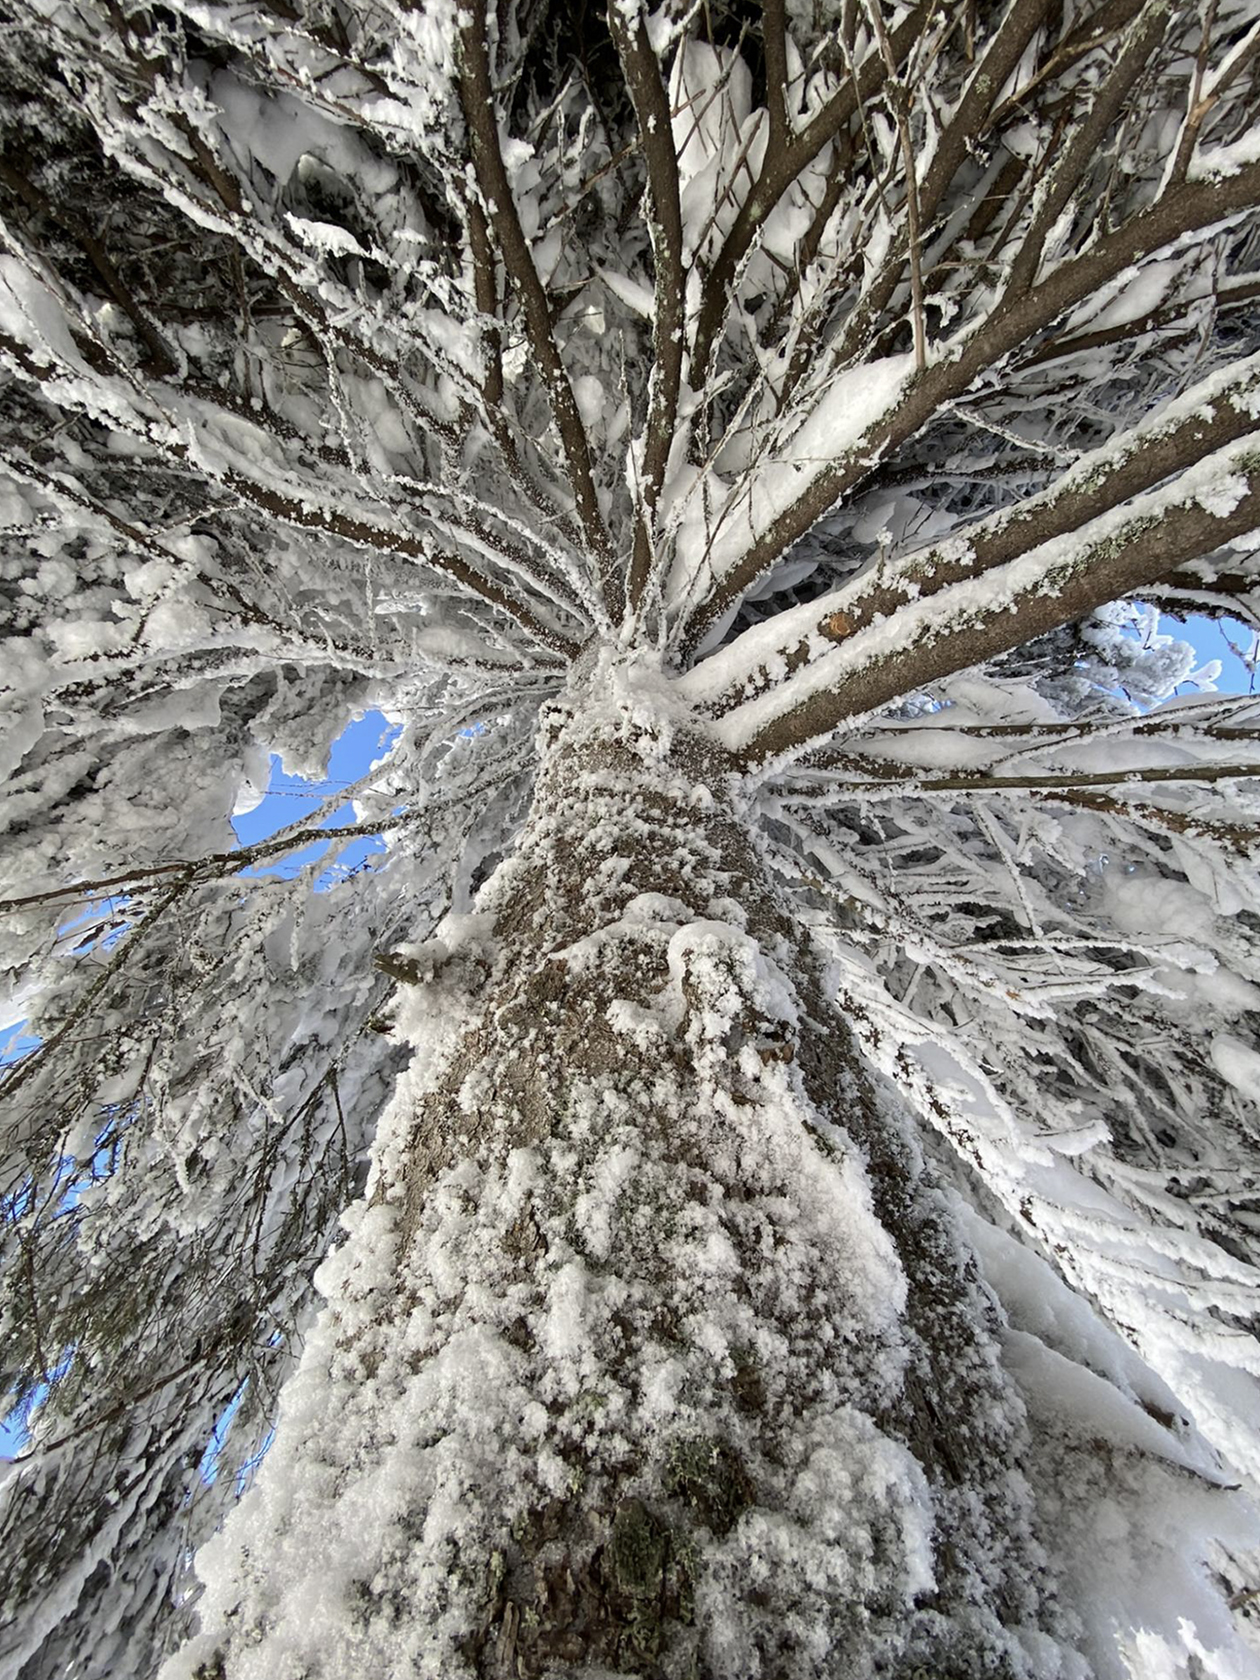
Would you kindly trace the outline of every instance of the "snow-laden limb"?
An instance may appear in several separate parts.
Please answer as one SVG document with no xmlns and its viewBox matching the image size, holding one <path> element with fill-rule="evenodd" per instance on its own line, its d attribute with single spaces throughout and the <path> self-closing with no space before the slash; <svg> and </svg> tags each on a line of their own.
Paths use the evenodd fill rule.
<svg viewBox="0 0 1260 1680">
<path fill-rule="evenodd" d="M 784 465 L 800 474 L 800 484 L 778 485 L 773 444 L 756 471 L 727 496 L 714 524 L 733 519 L 737 536 L 713 566 L 706 547 L 702 559 L 712 578 L 699 609 L 686 615 L 684 644 L 692 651 L 784 553 L 828 513 L 845 491 L 860 483 L 888 451 L 907 441 L 947 403 L 963 395 L 982 375 L 1065 312 L 1146 257 L 1175 246 L 1189 234 L 1249 212 L 1260 195 L 1260 166 L 1257 162 L 1212 189 L 1188 185 L 1160 199 L 1115 232 L 1059 266 L 1035 286 L 999 302 L 988 315 L 970 323 L 945 343 L 929 365 L 889 391 L 876 364 L 873 413 L 858 398 L 856 426 L 831 443 L 822 427 L 821 449 L 812 451 L 803 464 L 788 449 Z M 811 424 L 829 413 L 824 396 L 816 410 L 795 414 L 787 429 L 812 438 Z M 829 376 L 841 372 L 827 358 L 822 366 Z"/>
<path fill-rule="evenodd" d="M 933 577 L 933 555 L 924 567 L 929 587 L 916 589 L 912 567 L 906 589 L 897 578 L 888 596 L 861 580 L 794 613 L 785 652 L 763 631 L 746 632 L 754 641 L 745 658 L 769 663 L 778 679 L 765 693 L 730 707 L 718 725 L 722 740 L 752 764 L 826 740 L 845 719 L 872 711 L 905 693 L 907 674 L 922 688 L 959 669 L 1008 652 L 1033 634 L 1048 632 L 1080 616 L 1092 600 L 1127 596 L 1189 559 L 1241 539 L 1246 550 L 1260 526 L 1260 433 L 1250 431 L 1241 440 L 1207 456 L 1169 482 L 1026 549 L 1014 559 L 996 561 L 975 575 L 963 538 L 958 556 L 940 556 L 946 580 Z M 876 590 L 887 604 L 901 600 L 887 615 L 867 602 Z"/>
<path fill-rule="evenodd" d="M 1254 1485 L 1260 1474 L 1260 1440 L 1253 1425 L 1260 1393 L 1260 1356 L 1244 1344 L 1244 1329 L 1260 1271 L 1176 1224 L 1157 1234 L 1130 1202 L 1104 1190 L 1088 1171 L 1101 1141 L 1081 1127 L 1073 1134 L 1039 1137 L 1021 1126 L 984 1074 L 943 1032 L 921 1037 L 924 1028 L 858 982 L 851 993 L 877 1060 L 965 1149 L 1004 1208 L 1055 1255 L 1068 1282 L 1099 1305 L 1109 1322 L 1123 1324 L 1132 1343 L 1230 1464 Z"/>
<path fill-rule="evenodd" d="M 519 301 L 534 363 L 544 379 L 587 552 L 597 558 L 604 608 L 614 619 L 624 603 L 620 582 L 613 567 L 610 539 L 596 491 L 587 432 L 553 332 L 546 292 L 521 223 L 500 142 L 490 71 L 485 17 L 471 12 L 458 15 L 460 95 L 479 192 L 495 236 L 511 285 Z"/>
<path fill-rule="evenodd" d="M 36 369 L 42 388 L 67 409 L 128 436 L 137 450 L 192 469 L 200 479 L 287 525 L 330 534 L 358 548 L 399 556 L 434 572 L 516 620 L 533 640 L 555 651 L 573 649 L 551 606 L 572 610 L 544 570 L 539 576 L 537 555 L 522 556 L 512 543 L 495 542 L 475 519 L 467 527 L 463 496 L 448 497 L 439 487 L 416 486 L 422 498 L 408 497 L 411 520 L 399 519 L 389 506 L 347 506 L 345 495 L 331 497 L 319 471 L 318 453 L 291 449 L 292 439 L 203 400 L 137 399 L 131 379 L 94 369 L 75 343 L 71 327 L 52 310 L 36 279 L 14 258 L 0 260 L 0 313 L 9 329 L 0 340 L 0 352 L 11 367 Z M 550 599 L 543 618 L 522 603 L 516 590 L 540 588 Z M 454 543 L 491 564 L 489 575 L 467 562 Z M 512 587 L 506 588 L 492 573 L 505 571 Z M 71 479 L 68 494 L 83 494 Z M 441 505 L 449 499 L 456 504 L 449 513 Z"/>
<path fill-rule="evenodd" d="M 1260 806 L 1252 781 L 1198 787 L 1193 765 L 1221 750 L 1202 701 L 1184 703 L 1135 726 L 1019 720 L 1037 698 L 1014 687 L 999 699 L 1009 723 L 976 721 L 981 690 L 966 683 L 921 738 L 923 764 L 903 765 L 873 800 L 860 771 L 804 769 L 764 795 L 786 846 L 779 859 L 800 892 L 829 913 L 816 924 L 837 955 L 837 976 L 876 1062 L 917 1098 L 961 1165 L 1004 1204 L 1015 1228 L 1118 1323 L 1243 1477 L 1256 1477 L 1256 1348 L 1248 1326 L 1259 1258 L 1254 1227 L 1256 1115 L 1230 1047 L 1259 1000 L 1260 958 L 1251 929 L 1256 910 L 1255 819 Z M 1137 749 L 1168 760 L 1183 779 L 1101 803 L 1087 790 L 1039 787 L 1035 766 L 1073 760 L 1098 766 Z M 933 767 L 997 755 L 1029 765 L 1028 789 L 933 790 Z M 1238 702 L 1220 732 L 1254 751 L 1254 703 Z M 904 722 L 877 732 L 870 763 L 879 763 L 879 735 L 901 744 L 911 732 Z M 1202 1036 L 1209 1023 L 1223 1042 L 1217 1059 Z M 895 859 L 895 886 L 880 879 Z"/>
<path fill-rule="evenodd" d="M 685 290 L 681 181 L 684 166 L 675 149 L 671 106 L 643 17 L 627 22 L 614 5 L 609 10 L 609 26 L 621 58 L 644 150 L 651 200 L 649 231 L 652 239 L 656 276 L 652 310 L 654 364 L 640 480 L 635 489 L 641 505 L 636 524 L 634 556 L 628 586 L 628 603 L 632 610 L 639 608 L 652 568 L 655 513 L 675 433 L 684 357 L 683 319 Z M 691 122 L 690 112 L 681 121 Z M 678 65 L 685 62 L 685 48 Z"/>
<path fill-rule="evenodd" d="M 779 614 L 772 622 L 780 636 L 768 626 L 749 631 L 700 664 L 681 681 L 683 693 L 717 715 L 775 686 L 826 647 L 875 624 L 896 635 L 898 609 L 939 593 L 949 585 L 976 579 L 1051 539 L 1068 535 L 1219 450 L 1254 433 L 1260 406 L 1260 358 L 1253 357 L 1213 373 L 1107 444 L 1080 457 L 1047 488 L 964 528 L 955 536 L 879 563 L 844 587 L 802 608 Z"/>
</svg>

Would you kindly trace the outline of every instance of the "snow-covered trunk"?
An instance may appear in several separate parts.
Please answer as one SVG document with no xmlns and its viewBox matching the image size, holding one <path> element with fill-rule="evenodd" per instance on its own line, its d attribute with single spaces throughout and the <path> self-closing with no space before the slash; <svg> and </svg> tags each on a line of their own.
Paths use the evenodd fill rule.
<svg viewBox="0 0 1260 1680">
<path fill-rule="evenodd" d="M 698 731 L 631 696 L 618 705 L 579 688 L 543 720 L 546 748 L 532 817 L 469 916 L 417 951 L 399 1022 L 418 1047 L 380 1136 L 373 1180 L 320 1284 L 329 1300 L 284 1403 L 278 1438 L 254 1492 L 204 1557 L 203 1633 L 167 1672 L 246 1680 L 639 1674 L 718 1679 L 924 1673 L 938 1676 L 1080 1673 L 1033 1528 L 1023 1412 L 998 1360 L 994 1309 L 926 1173 L 905 1116 L 862 1074 L 848 1029 L 827 1004 L 819 964 L 782 906 L 717 752 Z"/>
</svg>

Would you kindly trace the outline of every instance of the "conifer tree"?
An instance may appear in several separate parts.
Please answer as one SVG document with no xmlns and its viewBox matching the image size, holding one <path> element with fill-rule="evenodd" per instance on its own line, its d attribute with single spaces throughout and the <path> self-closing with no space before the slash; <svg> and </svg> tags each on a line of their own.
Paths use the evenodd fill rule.
<svg viewBox="0 0 1260 1680">
<path fill-rule="evenodd" d="M 1260 7 L 1252 0 L 661 0 L 423 0 L 0 0 L 0 498 L 3 997 L 28 1038 L 0 1074 L 0 1373 L 30 1436 L 0 1488 L 4 1680 L 560 1680 L 819 1680 L 1245 1676 L 1256 1662 L 1260 989 L 1256 703 L 1222 695 L 1160 614 L 1260 624 Z M 359 781 L 265 842 L 236 846 L 228 817 L 265 785 L 269 755 L 315 775 L 343 724 L 376 708 L 402 732 Z M 313 894 L 319 862 L 281 871 L 351 802 L 336 839 L 382 835 L 379 864 Z"/>
</svg>

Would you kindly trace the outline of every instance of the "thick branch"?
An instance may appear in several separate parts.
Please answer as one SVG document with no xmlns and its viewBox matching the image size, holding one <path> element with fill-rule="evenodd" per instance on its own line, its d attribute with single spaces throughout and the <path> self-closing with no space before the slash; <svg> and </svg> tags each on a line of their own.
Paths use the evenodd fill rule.
<svg viewBox="0 0 1260 1680">
<path fill-rule="evenodd" d="M 1260 526 L 1260 439 L 1253 437 L 1190 469 L 1172 484 L 1138 499 L 1122 519 L 1108 513 L 1071 536 L 1055 538 L 986 574 L 980 594 L 974 579 L 954 584 L 929 599 L 899 609 L 892 619 L 843 641 L 786 682 L 780 690 L 736 708 L 719 728 L 725 740 L 751 764 L 797 749 L 830 733 L 844 719 L 867 713 L 925 685 L 1004 653 L 1043 633 L 1079 619 L 1102 604 L 1136 592 L 1169 567 L 1213 550 Z"/>
<path fill-rule="evenodd" d="M 1241 856 L 1252 855 L 1260 844 L 1260 831 L 1253 825 L 1216 822 L 1189 812 L 1122 799 L 1093 789 L 1036 789 L 1033 797 L 1048 802 L 1066 805 L 1121 819 L 1127 824 L 1138 823 L 1167 833 L 1191 835 L 1200 840 L 1208 840 Z"/>
<path fill-rule="evenodd" d="M 502 333 L 495 318 L 498 304 L 494 258 L 484 211 L 479 203 L 474 200 L 468 206 L 466 217 L 469 249 L 472 258 L 475 300 L 478 312 L 483 319 L 482 344 L 486 359 L 486 369 L 483 392 L 487 408 L 491 413 L 500 409 L 504 393 L 502 350 Z"/>
<path fill-rule="evenodd" d="M 1004 761 L 1024 753 L 1063 749 L 1063 745 L 1104 735 L 1143 737 L 1153 734 L 1183 734 L 1188 728 L 1208 739 L 1260 741 L 1260 730 L 1209 723 L 1197 726 L 1192 710 L 1178 707 L 1170 716 L 1162 713 L 1140 720 L 1125 716 L 1097 720 L 1079 719 L 1070 721 L 980 724 L 935 723 L 916 718 L 912 723 L 884 722 L 869 743 L 877 752 L 882 738 L 908 735 L 922 736 L 926 727 L 933 735 L 990 739 L 1000 743 L 1010 740 L 1022 742 L 1016 751 L 1000 755 Z M 1222 696 L 1212 696 L 1212 705 L 1220 707 Z M 824 759 L 820 767 L 829 767 Z"/>
<path fill-rule="evenodd" d="M 1254 631 L 1260 628 L 1260 575 L 1231 571 L 1217 571 L 1213 566 L 1202 566 L 1192 563 L 1186 569 L 1161 578 L 1146 589 L 1145 598 L 1171 616 L 1183 619 L 1192 614 L 1213 618 L 1230 617 L 1242 622 Z"/>
<path fill-rule="evenodd" d="M 786 146 L 790 140 L 786 101 L 787 73 L 786 28 L 784 0 L 762 0 L 762 28 L 766 81 L 766 104 L 769 122 L 768 149 L 772 154 Z"/>
<path fill-rule="evenodd" d="M 975 524 L 944 543 L 919 550 L 870 572 L 806 607 L 788 612 L 762 630 L 759 626 L 726 651 L 721 666 L 729 672 L 722 691 L 706 684 L 702 664 L 688 683 L 717 715 L 745 702 L 807 662 L 820 640 L 839 644 L 896 613 L 909 602 L 920 603 L 956 585 L 978 578 L 1041 545 L 1074 531 L 1255 431 L 1253 407 L 1260 395 L 1260 355 L 1209 378 L 1118 441 L 1084 457 L 1047 490 Z M 739 669 L 735 660 L 742 641 L 749 660 Z M 774 636 L 773 650 L 763 644 Z"/>
</svg>

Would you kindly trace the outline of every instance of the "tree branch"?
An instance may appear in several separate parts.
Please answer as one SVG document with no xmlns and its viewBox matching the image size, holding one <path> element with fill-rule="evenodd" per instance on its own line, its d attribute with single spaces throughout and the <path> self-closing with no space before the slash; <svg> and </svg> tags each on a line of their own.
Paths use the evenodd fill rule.
<svg viewBox="0 0 1260 1680">
<path fill-rule="evenodd" d="M 355 545 L 408 557 L 449 578 L 509 616 L 536 641 L 567 660 L 575 656 L 578 649 L 563 634 L 536 616 L 523 602 L 455 554 L 437 554 L 425 539 L 378 526 L 365 520 L 300 501 L 249 480 L 237 471 L 224 473 L 221 482 L 241 498 L 285 523 L 337 536 Z"/>
<path fill-rule="evenodd" d="M 12 158 L 0 156 L 0 182 L 31 210 L 44 215 L 59 225 L 80 248 L 91 264 L 112 298 L 129 318 L 147 350 L 152 371 L 161 378 L 176 371 L 178 362 L 162 334 L 125 284 L 102 243 L 38 189 L 16 166 Z"/>
<path fill-rule="evenodd" d="M 12 1065 L 0 1075 L 0 1100 L 9 1101 L 92 1008 L 98 998 L 132 957 L 166 911 L 187 889 L 187 883 L 179 882 L 168 891 L 128 933 L 99 975 L 83 992 L 55 1032 L 20 1061 Z"/>
<path fill-rule="evenodd" d="M 459 32 L 460 92 L 479 189 L 506 269 L 518 299 L 534 359 L 546 383 L 583 534 L 597 565 L 605 607 L 613 619 L 621 616 L 623 588 L 595 488 L 589 443 L 552 329 L 548 300 L 520 223 L 500 147 L 496 101 L 490 79 L 482 0 L 478 0 L 476 11 L 468 11 Z"/>
<path fill-rule="evenodd" d="M 498 303 L 494 258 L 484 211 L 476 199 L 470 199 L 466 215 L 469 248 L 473 267 L 475 304 L 483 322 L 482 341 L 487 363 L 486 375 L 483 390 L 487 410 L 491 415 L 501 408 L 504 394 L 504 383 L 502 353 L 502 334 L 496 319 Z"/>
<path fill-rule="evenodd" d="M 181 876 L 181 889 L 235 874 L 269 857 L 278 856 L 322 840 L 344 840 L 377 835 L 416 821 L 414 814 L 406 813 L 342 827 L 305 827 L 226 852 L 209 854 L 200 858 L 146 866 L 109 877 L 79 881 L 68 886 L 19 897 L 0 900 L 0 914 L 116 888 L 139 888 L 166 875 Z"/>
<path fill-rule="evenodd" d="M 787 76 L 786 26 L 784 0 L 764 0 L 761 7 L 763 45 L 766 79 L 766 106 L 768 114 L 768 152 L 772 154 L 789 145 L 790 139 L 786 100 Z"/>
<path fill-rule="evenodd" d="M 922 211 L 910 122 L 910 95 L 899 79 L 897 63 L 879 12 L 880 0 L 869 8 L 869 15 L 885 62 L 887 98 L 897 127 L 905 174 L 905 245 L 910 267 L 911 319 L 916 369 L 921 373 L 926 365 L 926 330 L 925 326 L 921 234 L 924 215 Z"/>
<path fill-rule="evenodd" d="M 733 709 L 718 731 L 750 766 L 820 739 L 845 719 L 864 714 L 943 677 L 978 664 L 1140 588 L 1168 568 L 1260 527 L 1260 434 L 1254 433 L 1184 472 L 1176 481 L 1137 499 L 1121 517 L 1106 513 L 1069 536 L 1055 537 L 988 572 L 979 597 L 974 579 L 963 580 L 920 602 L 900 607 L 892 618 L 851 637 L 839 623 L 820 640 L 834 645 L 772 692 Z"/>
<path fill-rule="evenodd" d="M 759 176 L 746 196 L 705 281 L 692 347 L 692 382 L 698 386 L 707 376 L 709 363 L 726 316 L 730 291 L 741 263 L 752 247 L 753 241 L 784 193 L 829 142 L 836 138 L 858 110 L 859 103 L 870 99 L 882 85 L 886 75 L 884 57 L 877 51 L 869 56 L 858 70 L 781 150 L 768 145 Z M 923 0 L 890 35 L 889 40 L 894 61 L 900 64 L 920 39 L 922 29 L 933 9 L 933 0 Z"/>
<path fill-rule="evenodd" d="M 635 112 L 639 138 L 647 169 L 652 214 L 649 223 L 655 267 L 654 328 L 654 363 L 651 376 L 628 603 L 633 612 L 641 604 L 653 560 L 655 511 L 674 436 L 682 369 L 685 284 L 678 164 L 674 147 L 670 104 L 641 14 L 632 27 L 623 18 L 615 0 L 606 12 Z"/>
<path fill-rule="evenodd" d="M 1133 768 L 1093 773 L 1041 773 L 1025 776 L 995 776 L 985 772 L 958 772 L 949 776 L 925 777 L 911 766 L 890 766 L 887 774 L 833 778 L 833 783 L 849 791 L 890 791 L 912 796 L 930 792 L 1047 791 L 1143 783 L 1207 783 L 1260 776 L 1260 764 L 1242 764 Z"/>
<path fill-rule="evenodd" d="M 889 618 L 909 602 L 920 602 L 1008 563 L 1043 544 L 1069 534 L 1256 430 L 1252 405 L 1260 400 L 1260 355 L 1203 381 L 1160 413 L 1080 460 L 1048 489 L 963 530 L 945 544 L 929 546 L 866 573 L 818 601 L 780 616 L 775 625 L 779 637 L 769 664 L 760 644 L 772 631 L 757 628 L 745 638 L 749 653 L 761 662 L 740 667 L 735 659 L 743 637 L 725 651 L 722 664 L 731 673 L 720 691 L 706 685 L 702 664 L 689 684 L 717 716 L 772 686 L 784 668 L 790 674 L 807 663 L 820 638 L 838 644 Z"/>
<path fill-rule="evenodd" d="M 289 523 L 338 535 L 359 546 L 395 553 L 423 563 L 509 616 L 538 643 L 567 660 L 577 652 L 576 645 L 532 611 L 526 603 L 453 553 L 436 554 L 430 543 L 401 531 L 392 531 L 343 513 L 331 512 L 296 496 L 287 496 L 234 470 L 211 474 L 245 501 Z M 37 353 L 0 332 L 0 352 L 16 364 L 26 378 L 42 383 L 59 364 L 35 359 Z M 186 467 L 190 458 L 190 446 L 180 437 L 163 436 L 157 427 L 149 426 L 144 441 L 171 461 Z M 136 542 L 148 543 L 147 535 L 104 507 L 94 511 Z M 545 594 L 548 585 L 526 557 L 506 554 L 506 564 L 517 564 Z M 464 541 L 494 547 L 474 519 Z M 250 416 L 250 422 L 267 430 L 264 419 Z M 42 345 L 39 354 L 49 356 L 48 346 Z M 67 370 L 77 375 L 82 371 L 67 364 Z M 460 531 L 451 533 L 460 541 Z"/>
<path fill-rule="evenodd" d="M 1059 151 L 1036 196 L 1031 223 L 1012 262 L 1001 298 L 1018 297 L 1032 285 L 1041 263 L 1046 238 L 1089 169 L 1102 142 L 1168 27 L 1168 11 L 1152 6 L 1139 13 L 1130 36 L 1110 72 L 1090 91 L 1087 112 Z"/>
<path fill-rule="evenodd" d="M 994 113 L 989 129 L 1000 128 L 1016 114 L 1028 112 L 1030 101 L 1044 86 L 1128 24 L 1140 11 L 1146 0 L 1108 0 L 1088 15 L 1067 34 L 1033 76 L 1015 93 L 1009 96 Z"/>
<path fill-rule="evenodd" d="M 1131 343 L 1145 334 L 1162 330 L 1179 321 L 1185 321 L 1189 309 L 1202 299 L 1181 299 L 1150 311 L 1140 317 L 1119 322 L 1114 325 L 1076 334 L 1070 338 L 1052 338 L 1039 344 L 1018 363 L 1022 367 L 1032 367 L 1119 343 Z M 1244 307 L 1260 296 L 1260 279 L 1234 277 L 1209 296 L 1214 308 L 1219 311 Z M 1188 322 L 1180 331 L 1186 336 L 1199 330 Z"/>
<path fill-rule="evenodd" d="M 1015 0 L 991 39 L 980 64 L 976 67 L 950 120 L 938 142 L 922 184 L 916 194 L 915 219 L 925 227 L 935 215 L 969 150 L 983 130 L 992 103 L 1008 80 L 1049 8 L 1050 0 Z M 894 238 L 891 249 L 846 321 L 836 352 L 838 367 L 859 353 L 900 282 L 912 243 L 909 226 Z M 969 226 L 968 238 L 974 237 Z"/>
</svg>

